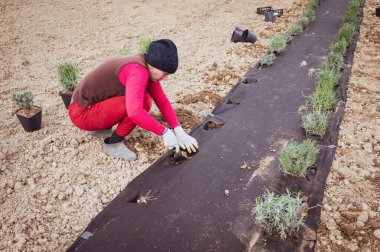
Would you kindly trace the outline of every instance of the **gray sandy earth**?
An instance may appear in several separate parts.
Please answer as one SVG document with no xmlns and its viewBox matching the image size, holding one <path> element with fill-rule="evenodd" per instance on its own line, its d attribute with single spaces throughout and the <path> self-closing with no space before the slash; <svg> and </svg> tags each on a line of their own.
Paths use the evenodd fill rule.
<svg viewBox="0 0 380 252">
<path fill-rule="evenodd" d="M 92 219 L 133 179 L 146 169 L 165 152 L 161 137 L 137 128 L 126 140 L 126 144 L 138 154 L 138 161 L 127 162 L 111 158 L 102 153 L 102 141 L 94 138 L 73 126 L 58 94 L 61 89 L 58 83 L 56 68 L 59 63 L 72 62 L 78 66 L 82 77 L 103 60 L 115 55 L 119 48 L 126 47 L 137 54 L 139 41 L 146 39 L 170 38 L 177 44 L 180 61 L 179 70 L 163 83 L 164 90 L 171 101 L 184 128 L 188 131 L 204 118 L 230 89 L 258 60 L 268 48 L 268 41 L 272 36 L 286 31 L 290 24 L 300 16 L 308 0 L 250 1 L 225 0 L 157 1 L 140 0 L 128 1 L 115 0 L 81 1 L 39 1 L 3 0 L 0 4 L 0 53 L 2 60 L 0 67 L 0 115 L 1 127 L 0 202 L 1 206 L 0 251 L 61 251 L 67 249 Z M 379 224 L 379 107 L 379 55 L 379 19 L 372 16 L 376 0 L 367 0 L 364 21 L 355 59 L 347 109 L 341 129 L 339 146 L 327 187 L 317 248 L 323 251 L 343 251 L 357 246 L 360 251 L 371 251 L 378 242 L 373 233 Z M 35 95 L 35 104 L 43 108 L 42 130 L 26 134 L 14 114 L 16 107 L 9 101 L 10 93 L 30 88 Z M 258 36 L 256 44 L 230 43 L 231 35 L 236 26 L 248 29 Z M 263 17 L 256 14 L 256 7 L 269 6 L 285 9 L 285 16 L 277 19 L 274 23 L 264 22 Z M 344 211 L 359 212 L 354 219 L 346 220 L 340 206 L 346 206 Z M 350 236 L 345 236 L 342 224 L 352 224 L 355 232 Z M 152 114 L 159 118 L 158 110 L 154 108 Z"/>
</svg>

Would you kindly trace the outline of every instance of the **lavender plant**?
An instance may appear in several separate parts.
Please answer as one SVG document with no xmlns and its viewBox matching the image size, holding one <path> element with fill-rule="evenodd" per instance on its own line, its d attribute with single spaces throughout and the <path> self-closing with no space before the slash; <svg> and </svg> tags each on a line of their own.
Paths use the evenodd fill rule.
<svg viewBox="0 0 380 252">
<path fill-rule="evenodd" d="M 297 22 L 302 25 L 303 29 L 304 29 L 308 26 L 310 22 L 308 18 L 304 16 L 303 16 L 299 18 Z"/>
<path fill-rule="evenodd" d="M 58 65 L 57 69 L 59 80 L 60 85 L 66 90 L 72 92 L 76 87 L 78 82 L 79 76 L 79 71 L 77 67 L 72 63 L 63 63 Z"/>
<path fill-rule="evenodd" d="M 255 201 L 256 201 L 256 205 L 252 211 L 252 216 L 255 216 L 255 221 L 260 225 L 270 234 L 280 234 L 281 239 L 285 240 L 287 235 L 298 229 L 303 223 L 303 219 L 301 215 L 301 208 L 302 204 L 301 197 L 301 193 L 299 192 L 293 197 L 288 189 L 286 194 L 277 195 L 267 189 L 262 197 L 257 197 Z"/>
<path fill-rule="evenodd" d="M 293 140 L 282 149 L 279 157 L 281 170 L 286 174 L 289 174 L 295 176 L 304 176 L 308 168 L 315 163 L 317 154 L 319 149 L 315 141 L 308 139 L 299 144 Z"/>
<path fill-rule="evenodd" d="M 289 33 L 293 36 L 297 36 L 299 35 L 303 32 L 303 28 L 302 24 L 301 24 L 297 22 L 296 22 L 292 24 L 289 30 Z"/>
<path fill-rule="evenodd" d="M 292 41 L 293 37 L 289 31 L 288 31 L 283 34 L 283 35 L 286 41 L 286 43 L 288 43 Z"/>
<path fill-rule="evenodd" d="M 20 108 L 25 109 L 29 109 L 33 107 L 34 103 L 34 97 L 31 91 L 30 90 L 26 90 L 26 91 L 17 92 L 13 92 L 11 96 L 11 100 Z"/>
<path fill-rule="evenodd" d="M 327 127 L 328 117 L 328 113 L 324 111 L 318 110 L 313 110 L 308 112 L 307 112 L 301 116 L 301 121 L 302 119 L 301 125 L 305 130 L 307 135 L 313 135 L 320 136 L 321 138 L 325 135 Z"/>
<path fill-rule="evenodd" d="M 276 56 L 272 53 L 268 53 L 270 54 L 266 54 L 261 57 L 259 62 L 261 66 L 262 65 L 271 66 L 274 62 L 274 61 L 276 58 Z"/>
<path fill-rule="evenodd" d="M 269 41 L 270 47 L 270 51 L 274 53 L 280 53 L 284 51 L 286 47 L 286 38 L 282 35 L 276 35 Z"/>
<path fill-rule="evenodd" d="M 306 105 L 308 109 L 314 110 L 318 110 L 327 112 L 331 110 L 336 102 L 337 98 L 334 90 L 329 87 L 330 86 L 318 84 L 317 83 L 315 91 L 310 95 L 305 97 L 306 101 Z"/>
</svg>

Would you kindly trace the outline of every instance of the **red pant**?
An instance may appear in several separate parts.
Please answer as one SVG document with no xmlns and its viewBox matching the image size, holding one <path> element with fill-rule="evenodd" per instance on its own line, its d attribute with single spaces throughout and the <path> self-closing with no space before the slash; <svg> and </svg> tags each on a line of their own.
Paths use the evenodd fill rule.
<svg viewBox="0 0 380 252">
<path fill-rule="evenodd" d="M 117 124 L 116 132 L 119 136 L 124 137 L 128 135 L 135 128 L 136 124 L 131 121 L 128 117 L 126 107 L 125 96 L 116 96 L 91 105 L 87 108 L 81 106 L 72 101 L 69 107 L 69 115 L 74 125 L 83 130 L 90 131 L 108 129 Z M 152 105 L 152 101 L 150 95 L 146 93 L 144 97 L 144 102 L 143 107 L 146 111 L 150 111 Z"/>
</svg>

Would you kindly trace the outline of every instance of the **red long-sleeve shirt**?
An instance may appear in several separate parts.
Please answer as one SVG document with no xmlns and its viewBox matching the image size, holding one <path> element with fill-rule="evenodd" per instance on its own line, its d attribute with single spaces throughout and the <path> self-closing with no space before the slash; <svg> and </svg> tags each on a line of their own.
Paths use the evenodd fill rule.
<svg viewBox="0 0 380 252">
<path fill-rule="evenodd" d="M 156 120 L 143 108 L 144 97 L 145 91 L 151 96 L 165 119 L 171 128 L 181 125 L 180 124 L 176 115 L 172 107 L 163 90 L 159 81 L 155 82 L 151 82 L 149 79 L 149 71 L 140 64 L 128 64 L 121 69 L 118 76 L 120 81 L 125 88 L 126 110 L 127 108 L 128 118 L 137 125 L 144 129 L 152 132 L 158 135 L 162 135 L 165 129 L 165 126 Z"/>
</svg>

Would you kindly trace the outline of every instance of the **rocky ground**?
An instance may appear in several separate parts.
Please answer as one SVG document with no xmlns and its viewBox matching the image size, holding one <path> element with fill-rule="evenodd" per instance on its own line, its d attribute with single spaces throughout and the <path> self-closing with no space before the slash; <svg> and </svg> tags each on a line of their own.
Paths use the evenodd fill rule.
<svg viewBox="0 0 380 252">
<path fill-rule="evenodd" d="M 375 16 L 375 8 L 380 6 L 379 0 L 367 0 L 364 9 L 364 15 L 353 63 L 352 74 L 350 79 L 345 114 L 340 129 L 339 143 L 331 171 L 327 181 L 320 226 L 318 236 L 317 251 L 380 251 L 380 122 L 380 74 L 378 70 L 380 63 L 380 18 Z"/>
<path fill-rule="evenodd" d="M 268 39 L 275 34 L 286 31 L 288 26 L 298 18 L 308 0 L 241 0 L 202 0 L 180 1 L 122 0 L 42 1 L 3 0 L 0 4 L 0 52 L 2 60 L 0 75 L 0 115 L 1 127 L 0 200 L 1 208 L 0 251 L 61 251 L 67 248 L 97 214 L 133 179 L 165 152 L 161 138 L 137 128 L 125 141 L 128 146 L 138 152 L 138 161 L 125 162 L 111 158 L 102 153 L 102 141 L 91 137 L 72 125 L 58 93 L 60 89 L 55 67 L 60 63 L 69 61 L 78 65 L 82 76 L 106 58 L 114 56 L 118 48 L 129 47 L 134 54 L 138 49 L 138 42 L 143 39 L 171 38 L 177 44 L 180 60 L 179 71 L 162 84 L 186 130 L 190 129 L 214 108 L 215 104 L 225 95 L 241 76 L 251 68 L 268 48 Z M 380 246 L 374 231 L 379 229 L 379 75 L 377 69 L 379 62 L 379 19 L 373 15 L 378 0 L 366 0 L 364 20 L 354 62 L 345 117 L 341 126 L 339 145 L 331 174 L 328 180 L 317 247 L 321 251 L 343 251 L 348 250 L 371 251 Z M 26 89 L 32 90 L 35 95 L 35 103 L 43 108 L 43 124 L 41 130 L 31 133 L 25 133 L 14 115 L 16 108 L 9 100 L 11 92 Z M 230 43 L 231 34 L 237 25 L 257 34 L 258 40 L 255 44 Z M 264 22 L 263 17 L 255 13 L 256 7 L 269 6 L 285 9 L 285 15 L 272 23 Z M 155 108 L 153 114 L 160 117 Z"/>
</svg>

